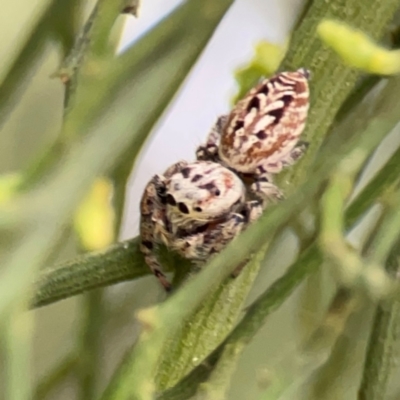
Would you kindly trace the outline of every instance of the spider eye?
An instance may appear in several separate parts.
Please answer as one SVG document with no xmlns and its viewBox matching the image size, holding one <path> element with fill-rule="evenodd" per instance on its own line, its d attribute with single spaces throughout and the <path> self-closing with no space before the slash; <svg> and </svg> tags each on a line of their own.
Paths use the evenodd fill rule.
<svg viewBox="0 0 400 400">
<path fill-rule="evenodd" d="M 215 192 L 215 196 L 219 196 L 221 194 L 220 190 L 217 189 Z"/>
<path fill-rule="evenodd" d="M 194 207 L 194 211 L 198 212 L 202 212 L 202 208 L 200 207 Z"/>
<path fill-rule="evenodd" d="M 169 193 L 166 197 L 166 200 L 167 204 L 171 205 L 172 206 L 176 206 L 177 203 L 176 202 L 175 198 L 170 194 Z"/>
<path fill-rule="evenodd" d="M 189 210 L 187 206 L 182 202 L 181 202 L 179 203 L 178 204 L 178 208 L 181 212 L 185 214 L 189 214 Z"/>
</svg>

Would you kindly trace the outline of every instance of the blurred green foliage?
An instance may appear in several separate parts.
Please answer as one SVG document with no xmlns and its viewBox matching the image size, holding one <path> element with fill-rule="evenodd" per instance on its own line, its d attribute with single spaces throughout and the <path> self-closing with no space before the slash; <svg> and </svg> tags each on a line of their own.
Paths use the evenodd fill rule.
<svg viewBox="0 0 400 400">
<path fill-rule="evenodd" d="M 260 76 L 266 78 L 272 75 L 278 68 L 282 60 L 287 48 L 287 45 L 283 46 L 277 45 L 264 41 L 260 41 L 255 47 L 255 51 L 252 60 L 250 60 L 249 64 L 235 71 L 235 78 L 239 87 L 239 91 L 233 100 L 233 105 L 241 98 L 260 80 Z"/>
</svg>

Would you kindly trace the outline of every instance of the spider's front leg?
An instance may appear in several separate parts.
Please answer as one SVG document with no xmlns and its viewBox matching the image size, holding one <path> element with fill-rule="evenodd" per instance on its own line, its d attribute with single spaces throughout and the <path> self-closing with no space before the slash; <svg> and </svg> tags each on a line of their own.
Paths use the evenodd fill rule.
<svg viewBox="0 0 400 400">
<path fill-rule="evenodd" d="M 282 168 L 294 165 L 297 161 L 303 157 L 307 150 L 309 146 L 309 143 L 304 141 L 299 141 L 296 145 L 288 155 L 282 159 Z"/>
<path fill-rule="evenodd" d="M 217 120 L 207 137 L 205 145 L 200 145 L 196 150 L 196 159 L 200 161 L 208 161 L 219 162 L 218 149 L 219 144 L 221 135 L 224 128 L 228 120 L 229 115 L 221 115 Z"/>
<path fill-rule="evenodd" d="M 270 202 L 275 203 L 284 199 L 284 196 L 280 189 L 272 182 L 272 178 L 270 173 L 266 172 L 261 166 L 259 169 L 259 174 L 256 175 L 254 181 L 250 186 L 250 190 L 256 197 L 262 201 L 264 209 Z"/>
<path fill-rule="evenodd" d="M 243 208 L 240 213 L 245 217 L 245 226 L 241 228 L 243 230 L 250 224 L 255 221 L 259 219 L 263 212 L 264 208 L 261 202 L 257 200 L 252 200 L 254 201 L 249 201 L 245 203 Z M 246 259 L 239 264 L 234 270 L 231 274 L 232 278 L 236 278 L 247 264 L 250 259 Z"/>
<path fill-rule="evenodd" d="M 162 234 L 167 234 L 164 224 L 165 214 L 165 206 L 164 208 L 162 197 L 165 192 L 164 177 L 156 174 L 147 185 L 141 200 L 140 207 L 141 220 L 140 221 L 140 235 L 141 239 L 140 246 L 140 250 L 144 256 L 146 263 L 165 289 L 167 291 L 171 290 L 171 285 L 167 278 L 163 272 L 162 267 L 158 260 L 157 253 L 158 244 L 160 243 Z"/>
<path fill-rule="evenodd" d="M 286 167 L 294 165 L 305 153 L 308 147 L 308 143 L 306 142 L 300 141 L 289 153 L 274 163 L 268 164 L 258 167 L 254 182 L 251 186 L 250 189 L 254 194 L 264 202 L 264 207 L 270 202 L 276 202 L 284 199 L 284 195 L 277 186 L 273 183 L 272 174 L 276 174 L 282 171 Z"/>
<path fill-rule="evenodd" d="M 179 161 L 168 168 L 163 175 L 155 175 L 146 186 L 140 204 L 140 213 L 141 217 L 140 226 L 140 234 L 141 238 L 140 249 L 145 259 L 146 263 L 165 289 L 169 292 L 172 287 L 162 270 L 162 266 L 158 260 L 157 254 L 158 244 L 163 243 L 168 244 L 170 233 L 167 225 L 166 210 L 165 206 L 167 197 L 166 180 L 179 171 L 187 165 L 187 161 Z"/>
</svg>

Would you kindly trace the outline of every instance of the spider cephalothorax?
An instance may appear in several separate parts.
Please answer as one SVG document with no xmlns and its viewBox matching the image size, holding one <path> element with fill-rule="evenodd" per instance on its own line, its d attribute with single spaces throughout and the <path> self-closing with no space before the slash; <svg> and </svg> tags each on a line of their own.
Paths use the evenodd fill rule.
<svg viewBox="0 0 400 400">
<path fill-rule="evenodd" d="M 158 244 L 163 243 L 171 249 L 176 251 L 184 257 L 197 263 L 203 263 L 213 254 L 218 252 L 251 222 L 258 218 L 262 211 L 260 203 L 256 201 L 246 201 L 246 190 L 244 184 L 233 172 L 219 164 L 208 161 L 200 161 L 189 163 L 183 161 L 173 165 L 162 175 L 155 175 L 146 187 L 141 202 L 141 249 L 144 254 L 147 263 L 166 289 L 171 287 L 163 272 L 156 255 L 156 248 Z"/>
<path fill-rule="evenodd" d="M 271 175 L 279 172 L 286 166 L 294 164 L 303 154 L 307 144 L 299 142 L 299 138 L 305 126 L 309 105 L 309 89 L 308 84 L 309 72 L 302 68 L 294 72 L 283 72 L 263 81 L 249 91 L 247 95 L 237 103 L 229 115 L 220 117 L 210 133 L 204 146 L 200 146 L 197 150 L 197 159 L 219 162 L 247 178 L 252 177 L 254 181 L 250 190 L 263 199 L 282 198 L 281 192 L 272 182 Z"/>
</svg>

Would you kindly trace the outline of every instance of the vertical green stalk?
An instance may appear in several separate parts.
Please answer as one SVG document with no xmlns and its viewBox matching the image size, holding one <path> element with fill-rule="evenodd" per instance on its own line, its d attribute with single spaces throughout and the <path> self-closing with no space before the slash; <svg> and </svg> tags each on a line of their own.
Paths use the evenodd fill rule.
<svg viewBox="0 0 400 400">
<path fill-rule="evenodd" d="M 374 318 L 372 330 L 370 335 L 364 367 L 363 375 L 358 395 L 358 400 L 382 400 L 386 398 L 386 392 L 390 374 L 395 364 L 396 356 L 400 334 L 400 302 L 398 298 L 394 298 L 388 300 L 382 301 L 377 307 Z M 398 261 L 399 253 L 398 249 L 399 243 L 398 241 L 387 263 L 387 272 L 397 277 L 400 270 Z"/>
<path fill-rule="evenodd" d="M 346 22 L 370 35 L 374 39 L 380 39 L 386 31 L 396 11 L 400 5 L 399 0 L 336 0 L 332 1 L 320 0 L 314 0 L 303 21 L 293 32 L 290 48 L 281 66 L 282 70 L 292 70 L 301 67 L 309 68 L 312 74 L 311 85 L 311 105 L 307 125 L 303 137 L 311 143 L 306 155 L 299 163 L 299 167 L 288 170 L 279 182 L 285 189 L 289 189 L 306 180 L 309 169 L 315 155 L 330 128 L 341 105 L 354 88 L 358 78 L 362 76 L 361 72 L 355 70 L 343 64 L 334 51 L 323 45 L 316 32 L 319 22 L 325 18 L 333 18 Z"/>
<path fill-rule="evenodd" d="M 159 359 L 156 376 L 157 390 L 161 391 L 174 385 L 191 370 L 201 363 L 208 354 L 219 345 L 230 331 L 237 320 L 252 284 L 257 275 L 266 250 L 263 250 L 247 265 L 237 278 L 229 279 L 207 298 L 195 313 L 183 322 L 180 331 L 166 343 Z"/>
<path fill-rule="evenodd" d="M 54 390 L 66 379 L 75 371 L 78 361 L 78 356 L 74 352 L 73 354 L 69 354 L 64 358 L 47 374 L 42 378 L 37 385 L 34 393 L 33 400 L 43 400 Z"/>
<path fill-rule="evenodd" d="M 83 313 L 82 317 L 83 323 L 78 351 L 79 357 L 79 361 L 77 367 L 77 375 L 79 383 L 79 400 L 95 400 L 97 393 L 97 389 L 102 357 L 101 356 L 101 345 L 102 337 L 101 332 L 103 324 L 103 289 L 98 289 L 83 295 L 81 307 Z"/>
<path fill-rule="evenodd" d="M 23 308 L 18 306 L 13 308 L 8 318 L 5 318 L 3 322 L 6 325 L 4 330 L 5 334 L 5 347 L 6 359 L 5 382 L 4 381 L 6 398 L 10 400 L 27 400 L 31 399 L 32 393 L 31 370 L 31 342 L 32 328 L 34 315 Z"/>
</svg>

